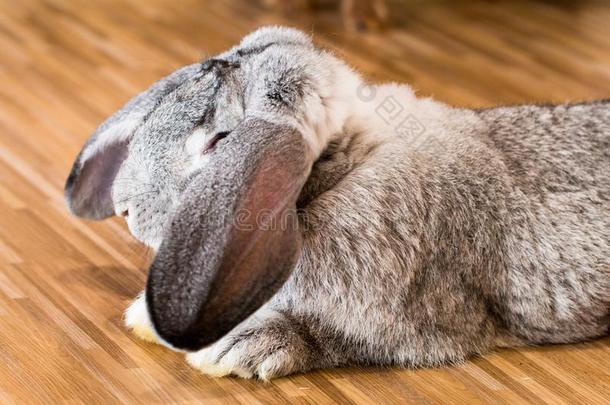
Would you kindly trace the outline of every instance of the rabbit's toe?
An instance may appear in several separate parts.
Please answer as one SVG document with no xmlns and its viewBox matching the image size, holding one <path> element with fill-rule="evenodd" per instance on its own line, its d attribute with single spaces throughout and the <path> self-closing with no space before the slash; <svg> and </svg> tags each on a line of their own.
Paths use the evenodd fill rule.
<svg viewBox="0 0 610 405">
<path fill-rule="evenodd" d="M 197 352 L 191 353 L 186 356 L 187 362 L 197 369 L 206 374 L 217 377 L 229 375 L 234 375 L 244 378 L 256 377 L 262 380 L 268 380 L 290 374 L 305 371 L 312 367 L 312 358 L 310 349 L 297 334 L 290 330 L 289 326 L 275 320 L 252 328 L 247 328 L 228 335 L 216 343 Z"/>
<path fill-rule="evenodd" d="M 158 339 L 152 328 L 152 326 L 147 309 L 144 293 L 141 293 L 132 303 L 125 312 L 125 325 L 138 337 L 148 342 L 159 343 Z"/>
<path fill-rule="evenodd" d="M 228 356 L 223 354 L 227 342 L 225 338 L 213 345 L 197 352 L 186 354 L 186 360 L 190 365 L 203 373 L 215 377 L 221 377 L 229 375 L 235 375 L 244 378 L 250 378 L 254 375 L 246 368 L 241 366 L 239 359 L 236 355 Z"/>
</svg>

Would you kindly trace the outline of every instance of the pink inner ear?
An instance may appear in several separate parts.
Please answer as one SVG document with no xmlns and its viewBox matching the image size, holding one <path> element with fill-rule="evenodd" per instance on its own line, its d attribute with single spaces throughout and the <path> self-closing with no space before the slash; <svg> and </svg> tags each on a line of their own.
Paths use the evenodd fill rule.
<svg viewBox="0 0 610 405">
<path fill-rule="evenodd" d="M 66 197 L 69 207 L 73 214 L 83 217 L 95 219 L 101 219 L 114 215 L 114 208 L 112 200 L 111 191 L 114 180 L 123 162 L 127 158 L 128 146 L 128 141 L 124 140 L 110 144 L 92 156 L 78 168 L 78 160 L 74 166 L 66 184 Z"/>
<path fill-rule="evenodd" d="M 249 316 L 272 297 L 291 274 L 300 251 L 300 237 L 296 215 L 296 200 L 309 171 L 302 135 L 295 129 L 252 118 L 244 121 L 210 157 L 211 163 L 203 167 L 184 191 L 181 204 L 176 211 L 168 232 L 150 269 L 146 290 L 148 307 L 155 330 L 163 339 L 176 347 L 191 350 L 196 350 L 217 340 Z"/>
<path fill-rule="evenodd" d="M 252 179 L 247 192 L 238 206 L 238 210 L 224 255 L 222 270 L 218 272 L 213 297 L 209 304 L 220 315 L 235 303 L 231 302 L 236 297 L 257 299 L 256 294 L 265 295 L 269 298 L 275 290 L 263 291 L 279 283 L 283 283 L 291 271 L 300 250 L 300 238 L 298 232 L 298 219 L 296 213 L 296 200 L 302 184 L 304 175 L 299 158 L 292 162 L 274 156 L 265 160 L 258 169 Z M 250 291 L 250 296 L 244 296 L 244 291 Z"/>
</svg>

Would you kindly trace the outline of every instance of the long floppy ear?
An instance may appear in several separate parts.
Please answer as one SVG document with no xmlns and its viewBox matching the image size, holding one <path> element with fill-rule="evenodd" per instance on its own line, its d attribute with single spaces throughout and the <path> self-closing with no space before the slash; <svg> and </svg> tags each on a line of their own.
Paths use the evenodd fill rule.
<svg viewBox="0 0 610 405">
<path fill-rule="evenodd" d="M 119 168 L 127 156 L 129 143 L 135 130 L 155 107 L 161 98 L 173 91 L 182 83 L 197 73 L 200 68 L 200 64 L 193 64 L 180 69 L 154 84 L 148 89 L 131 100 L 121 109 L 115 113 L 99 126 L 87 141 L 75 160 L 65 186 L 65 196 L 68 206 L 72 213 L 78 216 L 95 219 L 102 219 L 114 214 L 114 209 L 111 197 L 111 188 Z"/>
<path fill-rule="evenodd" d="M 189 350 L 196 350 L 219 339 L 263 304 L 278 290 L 288 277 L 300 253 L 300 236 L 296 214 L 296 200 L 309 173 L 311 163 L 301 134 L 293 128 L 251 118 L 246 120 L 216 147 L 208 163 L 193 179 L 187 188 L 150 270 L 146 290 L 148 309 L 155 329 L 159 336 L 174 347 Z"/>
</svg>

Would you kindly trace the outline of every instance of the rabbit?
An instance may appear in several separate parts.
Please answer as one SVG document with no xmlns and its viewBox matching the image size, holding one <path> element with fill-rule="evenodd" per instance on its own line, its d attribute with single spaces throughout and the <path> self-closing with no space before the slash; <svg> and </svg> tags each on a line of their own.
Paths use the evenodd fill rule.
<svg viewBox="0 0 610 405">
<path fill-rule="evenodd" d="M 175 71 L 129 102 L 96 130 L 77 157 L 64 189 L 68 206 L 74 215 L 99 220 L 116 214 L 124 217 L 133 236 L 155 250 L 145 289 L 126 312 L 126 325 L 141 337 L 185 354 L 187 362 L 207 375 L 268 379 L 316 369 L 358 365 L 433 367 L 454 364 L 501 347 L 579 342 L 606 335 L 610 326 L 610 100 L 558 105 L 528 105 L 478 109 L 455 108 L 428 98 L 418 98 L 407 84 L 371 84 L 333 54 L 315 46 L 310 36 L 289 27 L 263 27 L 250 34 L 229 51 Z"/>
</svg>

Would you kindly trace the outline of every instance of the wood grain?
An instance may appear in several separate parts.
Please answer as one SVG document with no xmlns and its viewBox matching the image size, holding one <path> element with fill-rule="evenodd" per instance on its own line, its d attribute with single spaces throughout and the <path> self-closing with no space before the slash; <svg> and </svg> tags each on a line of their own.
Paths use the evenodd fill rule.
<svg viewBox="0 0 610 405">
<path fill-rule="evenodd" d="M 575 403 L 610 403 L 610 338 L 575 345 L 503 350 L 455 367 L 426 370 L 359 368 L 319 371 L 266 383 L 229 378 L 209 379 L 188 368 L 181 355 L 137 340 L 122 326 L 122 312 L 133 297 L 142 289 L 150 253 L 132 239 L 122 222 L 116 219 L 101 223 L 86 222 L 68 216 L 61 191 L 71 163 L 87 136 L 102 120 L 147 85 L 176 68 L 222 50 L 238 41 L 240 37 L 261 24 L 290 24 L 315 33 L 320 44 L 334 50 L 372 79 L 409 82 L 420 94 L 463 106 L 592 99 L 610 96 L 610 4 L 606 2 L 484 1 L 429 1 L 389 2 L 393 28 L 358 34 L 341 32 L 338 16 L 300 12 L 297 16 L 274 13 L 248 1 L 117 1 L 0 0 L 0 403 L 317 403 Z"/>
</svg>

